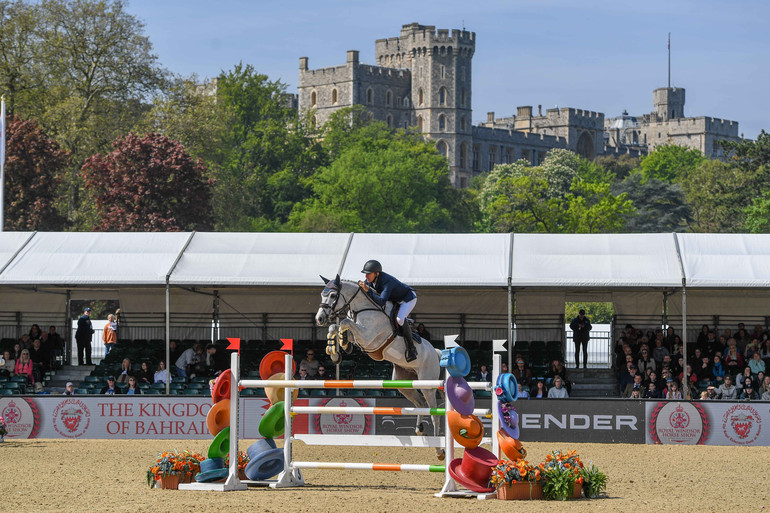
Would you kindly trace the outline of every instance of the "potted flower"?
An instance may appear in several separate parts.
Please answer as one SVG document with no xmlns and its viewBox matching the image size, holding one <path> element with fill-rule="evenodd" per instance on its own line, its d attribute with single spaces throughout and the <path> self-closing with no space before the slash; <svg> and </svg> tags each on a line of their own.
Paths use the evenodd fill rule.
<svg viewBox="0 0 770 513">
<path fill-rule="evenodd" d="M 543 475 L 542 469 L 534 466 L 525 460 L 521 459 L 516 461 L 500 460 L 493 470 L 490 482 L 497 490 L 498 499 L 509 500 L 513 499 L 520 500 L 543 499 L 542 481 Z"/>
<path fill-rule="evenodd" d="M 0 418 L 0 442 L 4 442 L 4 437 L 7 433 L 7 429 L 6 424 L 3 417 L 1 415 Z"/>
<path fill-rule="evenodd" d="M 583 489 L 586 497 L 591 498 L 597 498 L 605 491 L 607 480 L 607 476 L 594 465 L 592 464 L 581 468 L 580 474 L 583 479 Z"/>
<path fill-rule="evenodd" d="M 199 463 L 202 458 L 199 454 L 189 451 L 185 451 L 181 453 L 173 452 L 166 452 L 159 454 L 157 460 L 147 471 L 147 479 L 149 487 L 154 487 L 158 481 L 162 489 L 177 489 L 180 482 L 188 481 L 196 473 L 200 471 L 200 467 Z"/>
<path fill-rule="evenodd" d="M 239 479 L 246 480 L 245 469 L 250 460 L 250 458 L 247 453 L 243 451 L 238 451 L 238 463 Z M 229 452 L 225 458 L 225 466 L 229 468 Z"/>
<path fill-rule="evenodd" d="M 543 494 L 546 499 L 553 500 L 567 500 L 571 498 L 580 498 L 584 479 L 579 471 L 584 467 L 576 451 L 573 450 L 565 454 L 560 451 L 554 451 L 550 454 L 546 456 L 546 460 L 540 466 L 544 473 L 545 481 L 543 488 Z"/>
</svg>

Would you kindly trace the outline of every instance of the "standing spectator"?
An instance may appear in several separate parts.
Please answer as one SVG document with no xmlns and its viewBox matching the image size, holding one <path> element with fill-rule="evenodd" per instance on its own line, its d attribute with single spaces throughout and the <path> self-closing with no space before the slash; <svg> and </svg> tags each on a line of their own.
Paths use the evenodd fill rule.
<svg viewBox="0 0 770 513">
<path fill-rule="evenodd" d="M 114 316 L 113 314 L 108 314 L 108 323 L 104 326 L 103 331 L 103 342 L 105 346 L 105 358 L 114 347 L 117 342 L 117 333 L 113 326 L 115 325 Z"/>
<path fill-rule="evenodd" d="M 320 365 L 320 362 L 314 358 L 315 354 L 314 349 L 308 349 L 306 352 L 306 356 L 300 363 L 299 367 L 300 369 L 304 368 L 311 379 L 315 379 L 318 373 L 318 369 Z"/>
<path fill-rule="evenodd" d="M 575 362 L 576 368 L 579 368 L 580 354 L 580 349 L 582 345 L 583 357 L 583 368 L 587 368 L 588 350 L 588 343 L 590 339 L 590 333 L 592 326 L 589 319 L 585 317 L 585 309 L 580 309 L 577 317 L 574 318 L 570 324 L 570 328 L 573 332 L 573 340 L 575 347 Z"/>
<path fill-rule="evenodd" d="M 107 385 L 101 389 L 100 394 L 105 395 L 119 395 L 122 393 L 119 387 L 116 386 L 115 381 L 115 376 L 108 376 L 107 381 Z"/>
<path fill-rule="evenodd" d="M 724 378 L 724 382 L 719 386 L 718 391 L 720 398 L 724 400 L 735 400 L 737 397 L 737 389 L 732 383 L 732 378 L 727 374 Z"/>
<path fill-rule="evenodd" d="M 161 360 L 158 365 L 156 372 L 154 374 L 154 383 L 171 383 L 171 378 L 164 361 Z"/>
<path fill-rule="evenodd" d="M 50 325 L 48 333 L 48 342 L 53 352 L 54 356 L 58 357 L 63 355 L 64 347 L 64 341 L 57 331 L 56 326 Z"/>
<path fill-rule="evenodd" d="M 554 386 L 548 390 L 547 398 L 569 398 L 569 395 L 566 389 L 563 385 L 563 381 L 560 376 L 556 376 L 553 382 Z"/>
<path fill-rule="evenodd" d="M 78 325 L 75 336 L 77 345 L 78 355 L 78 365 L 83 366 L 85 361 L 85 365 L 92 365 L 91 354 L 92 349 L 91 342 L 94 331 L 90 318 L 91 307 L 86 307 L 83 314 L 78 320 Z"/>
<path fill-rule="evenodd" d="M 184 351 L 175 362 L 179 376 L 184 377 L 188 377 L 188 372 L 192 373 L 192 371 L 195 366 L 200 360 L 203 349 L 203 346 L 197 342 L 191 347 Z"/>
<path fill-rule="evenodd" d="M 535 383 L 533 393 L 529 396 L 534 399 L 543 399 L 547 397 L 547 393 L 544 382 L 541 380 L 539 380 Z"/>
<path fill-rule="evenodd" d="M 531 387 L 533 379 L 533 375 L 531 369 L 525 365 L 525 361 L 521 358 L 517 358 L 516 365 L 511 373 L 513 374 L 517 381 L 525 387 Z"/>
<path fill-rule="evenodd" d="M 417 327 L 417 334 L 424 340 L 429 341 L 431 340 L 431 336 L 428 330 L 425 328 L 423 323 L 419 323 Z"/>
<path fill-rule="evenodd" d="M 65 391 L 64 389 L 63 395 L 75 395 L 75 393 L 74 386 L 72 382 L 67 382 L 65 386 Z"/>
<path fill-rule="evenodd" d="M 488 369 L 486 364 L 481 364 L 478 373 L 476 377 L 476 381 L 481 382 L 491 382 L 491 374 Z"/>
<path fill-rule="evenodd" d="M 129 358 L 124 358 L 121 367 L 121 371 L 117 378 L 117 383 L 122 384 L 127 384 L 129 377 L 133 374 L 131 370 L 132 366 L 131 362 Z"/>
<path fill-rule="evenodd" d="M 23 349 L 21 352 L 21 358 L 16 361 L 14 371 L 14 375 L 21 375 L 26 376 L 31 384 L 35 384 L 35 379 L 33 369 L 34 364 L 30 358 L 30 353 L 28 349 Z"/>
<path fill-rule="evenodd" d="M 178 347 L 178 342 L 175 340 L 170 340 L 169 344 L 169 348 L 170 356 L 169 361 L 174 363 L 178 360 L 182 353 L 182 349 Z"/>
</svg>

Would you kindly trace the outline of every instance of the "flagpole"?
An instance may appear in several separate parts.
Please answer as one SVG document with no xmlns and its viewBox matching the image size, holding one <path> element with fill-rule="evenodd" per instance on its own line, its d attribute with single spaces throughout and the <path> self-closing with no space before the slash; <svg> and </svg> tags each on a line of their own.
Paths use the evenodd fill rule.
<svg viewBox="0 0 770 513">
<path fill-rule="evenodd" d="M 3 95 L 0 99 L 0 232 L 3 232 L 4 224 L 4 170 L 6 146 L 6 118 L 5 99 Z"/>
</svg>

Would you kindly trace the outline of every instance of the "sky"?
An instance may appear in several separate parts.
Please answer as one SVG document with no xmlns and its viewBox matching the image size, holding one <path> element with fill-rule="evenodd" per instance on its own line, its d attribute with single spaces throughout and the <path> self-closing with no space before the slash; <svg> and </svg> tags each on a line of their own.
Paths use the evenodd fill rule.
<svg viewBox="0 0 770 513">
<path fill-rule="evenodd" d="M 130 0 L 127 11 L 141 19 L 162 65 L 176 74 L 213 77 L 241 62 L 253 65 L 257 71 L 286 84 L 288 92 L 297 92 L 299 58 L 306 55 L 311 69 L 345 64 L 347 50 L 360 50 L 360 62 L 374 64 L 374 40 L 398 36 L 402 25 L 415 22 L 447 29 L 466 29 L 476 33 L 476 51 L 473 58 L 473 122 L 486 121 L 486 113 L 492 111 L 499 117 L 514 115 L 517 106 L 571 107 L 603 112 L 606 118 L 619 116 L 625 109 L 634 116 L 653 112 L 652 90 L 667 86 L 667 36 L 671 33 L 671 86 L 686 88 L 685 116 L 711 116 L 739 122 L 740 132 L 754 140 L 762 128 L 770 132 L 770 29 L 770 3 L 766 0 L 646 0 L 639 2 L 583 0 L 390 1 L 296 0 L 292 1 L 254 0 Z"/>
</svg>

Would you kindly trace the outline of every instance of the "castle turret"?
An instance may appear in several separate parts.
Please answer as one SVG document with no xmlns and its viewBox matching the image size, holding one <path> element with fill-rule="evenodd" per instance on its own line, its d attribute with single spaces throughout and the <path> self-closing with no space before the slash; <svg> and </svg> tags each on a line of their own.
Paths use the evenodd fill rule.
<svg viewBox="0 0 770 513">
<path fill-rule="evenodd" d="M 664 121 L 668 121 L 672 119 L 684 118 L 685 88 L 660 88 L 653 91 L 653 96 L 655 112 L 660 120 Z"/>
</svg>

